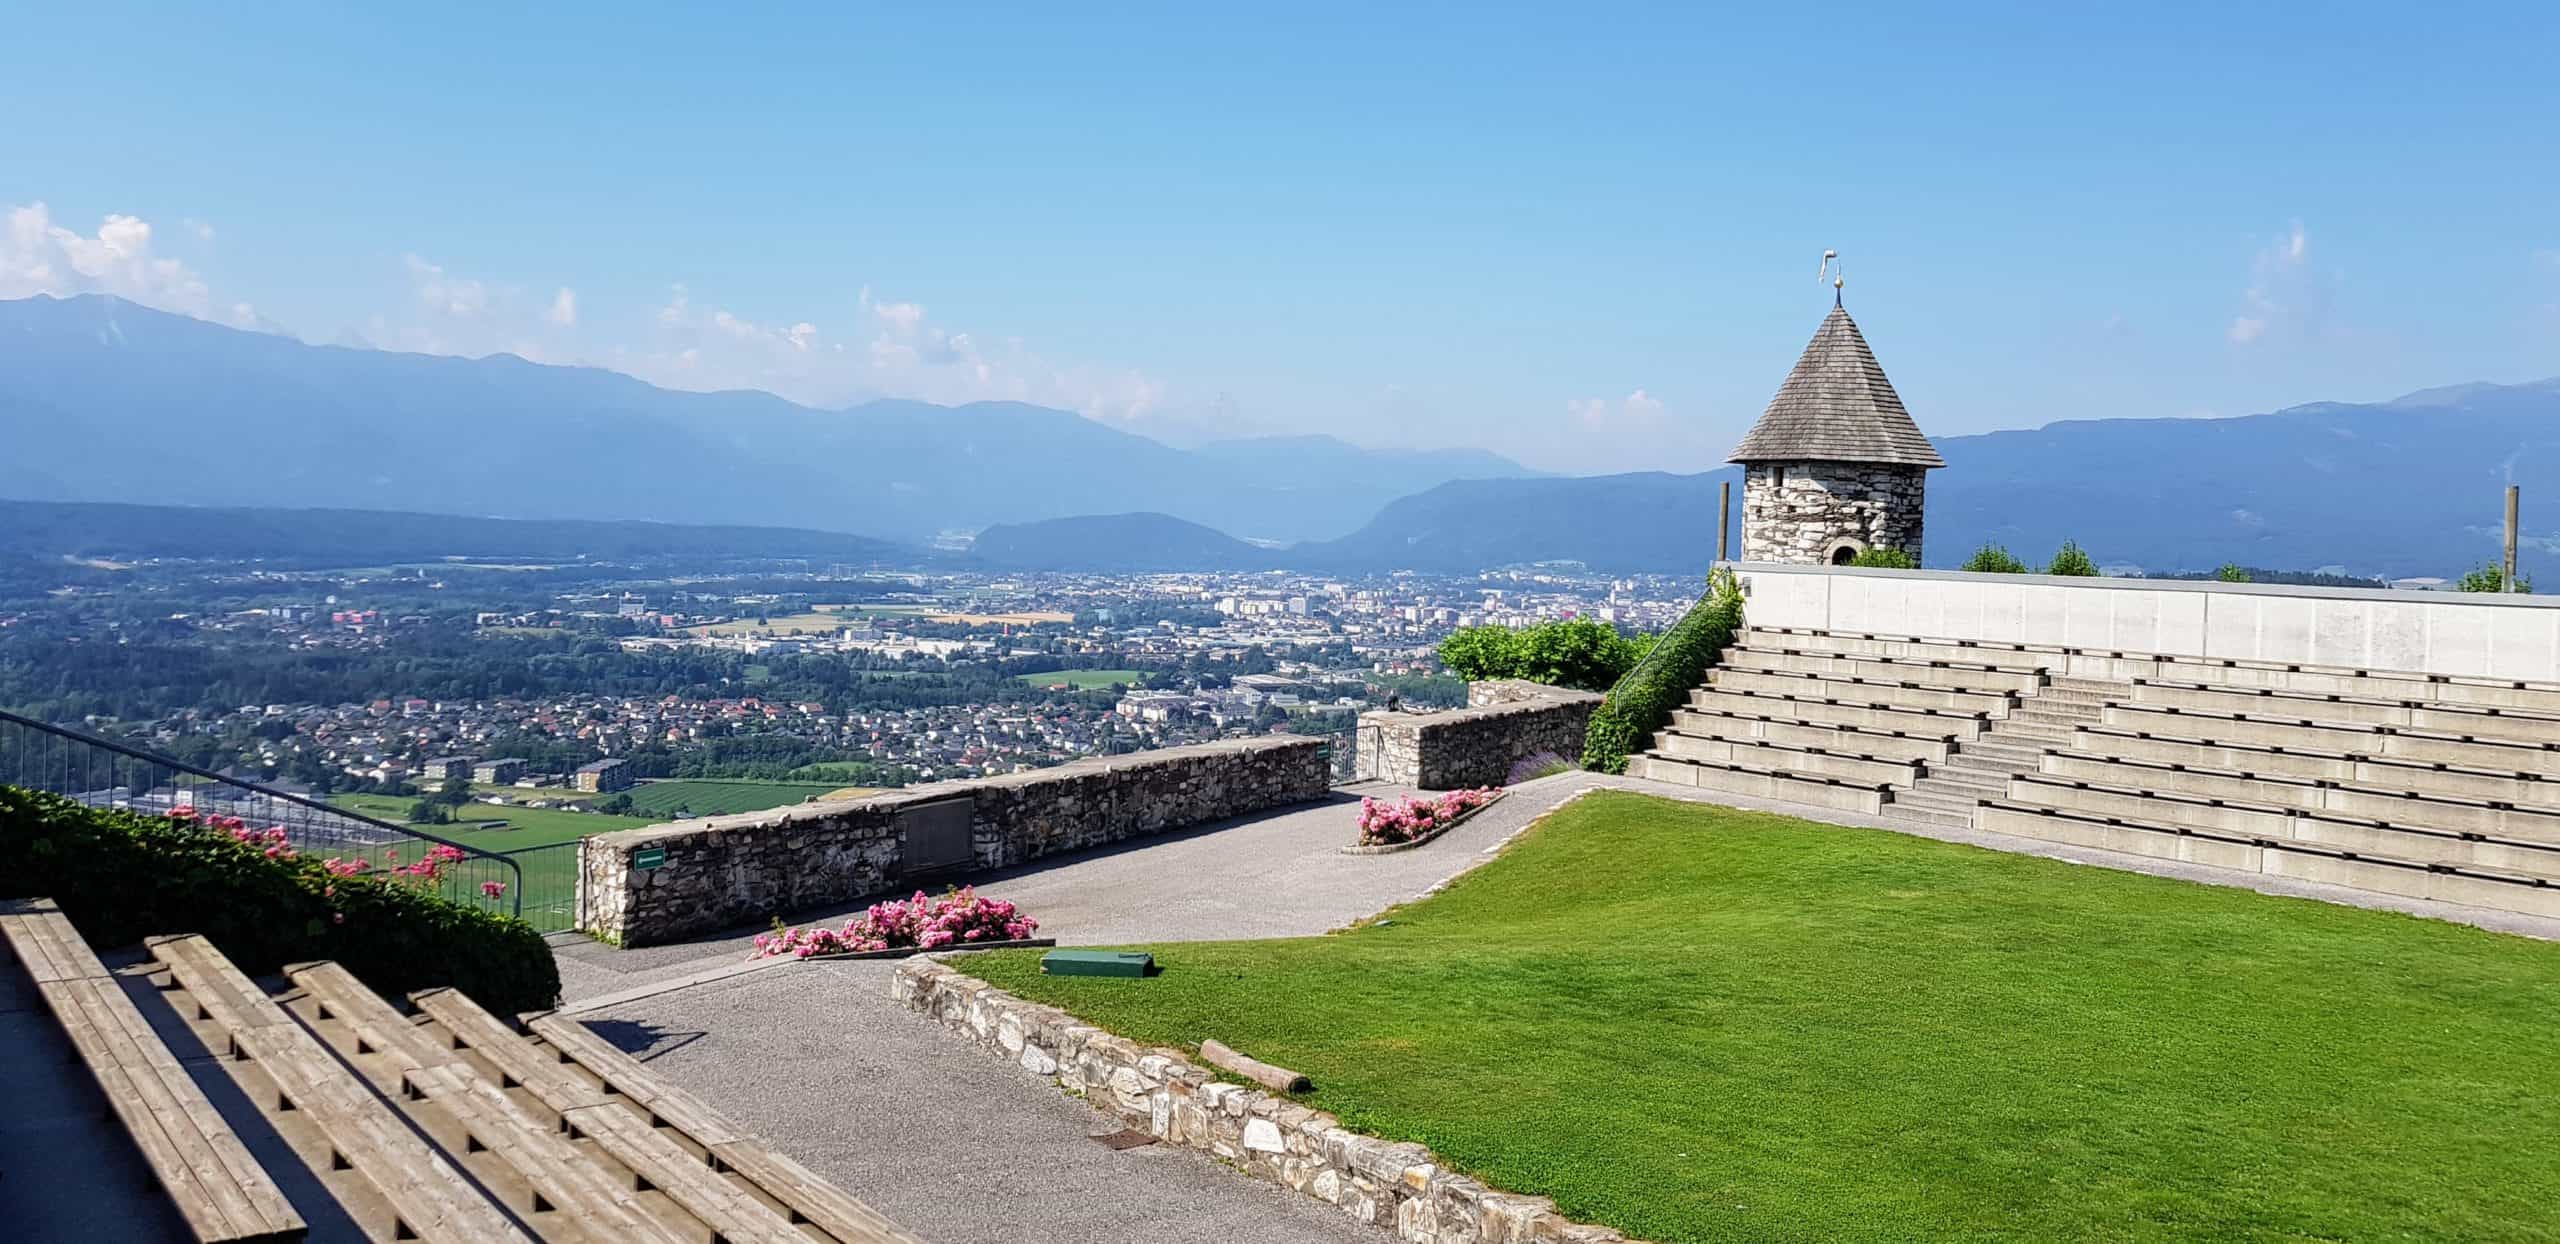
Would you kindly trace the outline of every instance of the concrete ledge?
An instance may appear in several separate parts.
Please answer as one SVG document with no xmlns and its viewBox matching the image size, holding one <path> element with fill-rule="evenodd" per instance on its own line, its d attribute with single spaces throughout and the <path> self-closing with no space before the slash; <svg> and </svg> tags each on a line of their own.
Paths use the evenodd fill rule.
<svg viewBox="0 0 2560 1244">
<path fill-rule="evenodd" d="M 1026 1001 L 930 959 L 910 959 L 899 966 L 889 989 L 893 999 L 1032 1074 L 1085 1097 L 1094 1107 L 1164 1142 L 1207 1153 L 1251 1174 L 1328 1204 L 1409 1244 L 1602 1244 L 1625 1239 L 1617 1231 L 1569 1222 L 1548 1199 L 1502 1192 L 1455 1172 L 1423 1145 L 1388 1141 L 1345 1130 L 1334 1117 L 1270 1092 L 1221 1082 L 1176 1049 L 1146 1049 L 1055 1008 Z"/>
</svg>

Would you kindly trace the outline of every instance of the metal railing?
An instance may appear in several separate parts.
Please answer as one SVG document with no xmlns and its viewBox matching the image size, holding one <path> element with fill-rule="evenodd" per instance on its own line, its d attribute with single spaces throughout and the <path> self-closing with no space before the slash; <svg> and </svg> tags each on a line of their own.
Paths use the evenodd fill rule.
<svg viewBox="0 0 2560 1244">
<path fill-rule="evenodd" d="M 443 898 L 460 904 L 523 916 L 525 871 L 516 859 L 242 778 L 230 776 L 94 734 L 0 710 L 0 783 L 61 795 L 88 806 L 163 816 L 185 807 L 201 818 L 238 817 L 250 831 L 283 830 L 285 842 L 298 854 L 363 861 L 377 871 L 415 863 L 436 847 L 461 852 L 441 869 L 436 884 Z"/>
</svg>

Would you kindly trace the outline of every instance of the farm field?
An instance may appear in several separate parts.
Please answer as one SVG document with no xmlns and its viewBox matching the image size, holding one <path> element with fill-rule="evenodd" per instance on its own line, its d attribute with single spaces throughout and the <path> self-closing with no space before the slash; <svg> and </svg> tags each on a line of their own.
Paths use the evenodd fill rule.
<svg viewBox="0 0 2560 1244">
<path fill-rule="evenodd" d="M 688 633 L 698 636 L 783 636 L 807 634 L 830 634 L 850 624 L 851 620 L 845 612 L 809 613 L 775 616 L 763 624 L 749 617 L 723 623 L 690 628 Z"/>
<path fill-rule="evenodd" d="M 656 819 L 674 819 L 681 815 L 707 816 L 756 811 L 798 803 L 842 789 L 840 784 L 711 779 L 671 779 L 645 782 L 628 791 L 635 811 Z"/>
<path fill-rule="evenodd" d="M 1064 670 L 1016 676 L 1022 681 L 1035 687 L 1048 688 L 1063 685 L 1079 691 L 1105 689 L 1115 684 L 1132 684 L 1144 676 L 1144 671 L 1124 669 L 1109 670 Z"/>
<path fill-rule="evenodd" d="M 1601 793 L 1569 805 L 1450 888 L 1345 932 L 1315 938 L 1149 946 L 1164 974 L 1144 981 L 1042 975 L 1036 950 L 972 955 L 961 970 L 1145 1044 L 1194 1049 L 1206 1035 L 1313 1077 L 1305 1102 L 1360 1132 L 1427 1144 L 1454 1168 L 1511 1192 L 1552 1197 L 1563 1214 L 1663 1244 L 1732 1240 L 2553 1240 L 2560 1193 L 2560 945 L 2443 922 L 1623 793 Z"/>
</svg>

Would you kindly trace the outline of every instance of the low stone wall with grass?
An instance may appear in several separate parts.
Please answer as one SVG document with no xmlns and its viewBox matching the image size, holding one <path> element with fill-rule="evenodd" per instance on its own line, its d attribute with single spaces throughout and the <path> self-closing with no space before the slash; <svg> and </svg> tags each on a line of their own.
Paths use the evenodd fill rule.
<svg viewBox="0 0 2560 1244">
<path fill-rule="evenodd" d="M 1360 715 L 1357 737 L 1357 777 L 1429 790 L 1444 790 L 1503 784 L 1518 762 L 1544 752 L 1572 759 L 1581 755 L 1589 720 L 1604 698 L 1597 694 L 1518 680 L 1470 682 L 1468 707 L 1428 713 L 1377 711 Z"/>
<path fill-rule="evenodd" d="M 1449 1170 L 1422 1144 L 1382 1140 L 1345 1130 L 1335 1117 L 1273 1093 L 1219 1081 L 1177 1050 L 1147 1048 L 1078 1020 L 1063 1010 L 1024 1000 L 931 959 L 919 958 L 900 964 L 891 986 L 893 998 L 1024 1069 L 1085 1097 L 1092 1105 L 1163 1141 L 1210 1154 L 1254 1175 L 1334 1206 L 1356 1221 L 1384 1228 L 1410 1244 L 1603 1244 L 1626 1239 L 1611 1229 L 1571 1223 L 1547 1199 L 1506 1193 Z"/>
<path fill-rule="evenodd" d="M 1329 791 L 1329 766 L 1321 739 L 1273 736 L 1094 758 L 1025 773 L 916 786 L 872 796 L 594 835 L 583 841 L 579 863 L 578 928 L 623 947 L 648 945 L 830 906 L 979 869 L 1006 867 L 1058 853 L 1152 835 L 1321 798 Z"/>
</svg>

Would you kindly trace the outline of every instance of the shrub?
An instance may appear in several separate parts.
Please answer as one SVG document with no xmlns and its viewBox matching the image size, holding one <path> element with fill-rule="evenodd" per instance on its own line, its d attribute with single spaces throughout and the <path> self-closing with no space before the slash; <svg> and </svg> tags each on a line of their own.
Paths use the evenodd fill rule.
<svg viewBox="0 0 2560 1244">
<path fill-rule="evenodd" d="M 1517 631 L 1499 626 L 1477 626 L 1457 631 L 1444 640 L 1438 652 L 1444 665 L 1466 680 L 1523 679 L 1546 684 L 1588 690 L 1606 689 L 1637 663 L 1652 644 L 1649 639 L 1632 640 L 1619 634 L 1612 626 L 1589 618 L 1543 623 Z"/>
<path fill-rule="evenodd" d="M 1852 567 L 1898 569 L 1918 569 L 1918 561 L 1909 552 L 1896 548 L 1879 546 L 1865 549 L 1856 554 L 1848 564 Z"/>
<path fill-rule="evenodd" d="M 2027 572 L 2027 567 L 2003 547 L 1995 543 L 1985 543 L 1959 568 L 1965 571 L 1983 573 L 2023 574 Z"/>
<path fill-rule="evenodd" d="M 1587 728 L 1583 767 L 1596 772 L 1623 773 L 1630 753 L 1667 721 L 1673 708 L 1695 687 L 1742 626 L 1743 598 L 1731 571 L 1719 570 L 1711 576 L 1709 591 L 1682 619 L 1662 635 L 1648 658 L 1613 685 Z"/>
<path fill-rule="evenodd" d="M 750 960 L 788 955 L 801 958 L 834 953 L 865 952 L 911 947 L 930 950 L 959 945 L 1026 939 L 1039 925 L 1009 901 L 980 897 L 968 886 L 933 898 L 919 889 L 909 900 L 878 903 L 837 930 L 815 925 L 804 930 L 785 926 L 777 919 L 772 933 L 756 936 Z"/>
<path fill-rule="evenodd" d="M 553 1006 L 560 990 L 556 964 L 540 934 L 519 919 L 442 898 L 431 883 L 439 864 L 424 860 L 397 871 L 375 871 L 355 861 L 326 861 L 294 854 L 274 837 L 243 828 L 240 837 L 183 819 L 88 807 L 61 796 L 0 785 L 0 897 L 54 897 L 92 945 L 113 949 L 156 934 L 201 933 L 246 973 L 259 976 L 297 961 L 333 960 L 385 995 L 449 984 L 502 1016 Z"/>
<path fill-rule="evenodd" d="M 2458 590 L 2469 593 L 2498 593 L 2510 590 L 2502 564 L 2489 563 L 2465 574 L 2457 583 Z M 2530 594 L 2533 590 L 2530 577 L 2520 573 L 2516 576 L 2513 591 Z"/>
<path fill-rule="evenodd" d="M 2231 583 L 2253 583 L 2253 577 L 2249 571 L 2235 563 L 2227 563 L 2216 571 L 2215 576 L 2216 581 Z"/>
<path fill-rule="evenodd" d="M 2079 577 L 2095 577 L 2098 571 L 2093 559 L 2073 541 L 2066 540 L 2056 553 L 2046 569 L 2047 575 Z"/>
</svg>

